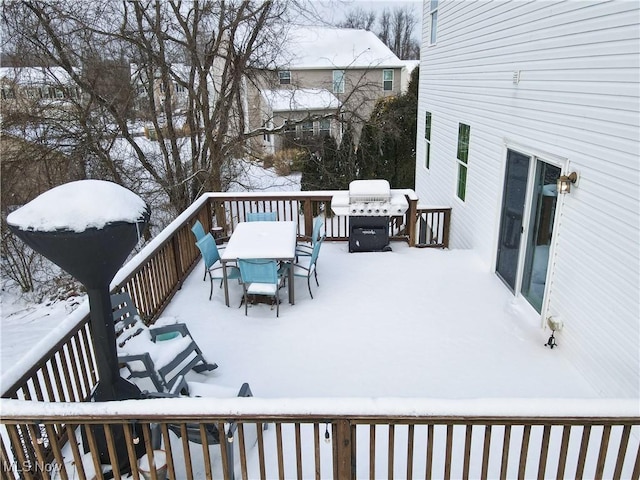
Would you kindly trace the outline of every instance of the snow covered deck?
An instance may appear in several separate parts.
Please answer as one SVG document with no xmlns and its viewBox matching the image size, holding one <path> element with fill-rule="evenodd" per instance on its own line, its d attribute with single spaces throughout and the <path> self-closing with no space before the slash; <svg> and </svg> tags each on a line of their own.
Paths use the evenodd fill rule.
<svg viewBox="0 0 640 480">
<path fill-rule="evenodd" d="M 381 253 L 348 253 L 346 242 L 324 242 L 320 252 L 318 270 L 319 287 L 311 282 L 314 299 L 310 298 L 305 279 L 296 278 L 294 306 L 287 303 L 284 289 L 279 319 L 267 304 L 251 306 L 247 317 L 239 306 L 243 289 L 230 281 L 230 308 L 224 305 L 223 289 L 214 288 L 214 298 L 209 302 L 209 281 L 202 281 L 202 267 L 198 265 L 171 302 L 159 322 L 171 317 L 186 323 L 208 359 L 220 365 L 217 370 L 206 375 L 194 374 L 190 380 L 235 386 L 249 381 L 255 396 L 264 397 L 412 397 L 445 398 L 512 397 L 582 398 L 597 397 L 599 393 L 583 380 L 562 348 L 562 335 L 558 335 L 559 346 L 552 350 L 545 346 L 550 330 L 543 330 L 524 307 L 514 304 L 513 297 L 494 274 L 470 251 L 409 248 L 404 242 L 393 242 L 393 251 Z"/>
<path fill-rule="evenodd" d="M 158 322 L 185 322 L 208 360 L 220 366 L 209 374 L 188 373 L 188 381 L 235 388 L 248 381 L 255 398 L 177 398 L 100 403 L 84 401 L 97 380 L 89 346 L 88 305 L 82 304 L 37 345 L 37 350 L 3 373 L 2 430 L 3 453 L 17 448 L 19 461 L 30 460 L 31 469 L 67 465 L 69 470 L 122 467 L 120 461 L 101 467 L 97 447 L 83 455 L 65 435 L 77 435 L 77 425 L 97 424 L 123 432 L 133 445 L 133 426 L 142 427 L 147 454 L 151 454 L 151 429 L 161 424 L 163 444 L 172 463 L 170 478 L 211 478 L 226 478 L 231 469 L 225 460 L 225 448 L 239 449 L 234 469 L 248 478 L 378 478 L 386 472 L 399 478 L 427 477 L 440 478 L 512 478 L 554 472 L 583 477 L 637 478 L 640 473 L 637 403 L 631 399 L 610 399 L 583 380 L 562 344 L 562 333 L 554 350 L 543 346 L 550 334 L 526 305 L 521 306 L 473 251 L 410 248 L 405 242 L 394 241 L 392 253 L 349 253 L 343 229 L 331 227 L 324 242 L 318 262 L 319 288 L 312 281 L 313 299 L 309 296 L 304 279 L 296 279 L 296 305 L 282 302 L 279 319 L 267 304 L 252 306 L 247 317 L 240 308 L 241 286 L 230 283 L 231 307 L 225 307 L 223 289 L 216 289 L 212 300 L 190 229 L 195 217 L 210 227 L 211 214 L 224 206 L 236 225 L 246 211 L 277 208 L 280 221 L 305 212 L 298 225 L 312 225 L 312 202 L 327 202 L 332 197 L 315 193 L 292 199 L 278 196 L 257 201 L 252 197 L 225 200 L 220 194 L 205 194 L 118 272 L 111 287 L 130 292 L 145 315 L 160 315 Z M 221 428 L 233 421 L 238 425 L 238 440 L 214 446 L 188 444 L 167 431 L 168 426 L 217 424 Z M 240 427 L 255 428 L 257 422 L 274 424 L 255 445 L 244 436 Z M 403 223 L 409 227 L 422 211 L 412 206 Z M 121 442 L 110 439 L 109 456 Z M 135 452 L 128 448 L 128 460 L 136 464 Z M 408 240 L 415 243 L 415 229 L 409 228 Z M 45 429 L 49 443 L 39 440 Z"/>
</svg>

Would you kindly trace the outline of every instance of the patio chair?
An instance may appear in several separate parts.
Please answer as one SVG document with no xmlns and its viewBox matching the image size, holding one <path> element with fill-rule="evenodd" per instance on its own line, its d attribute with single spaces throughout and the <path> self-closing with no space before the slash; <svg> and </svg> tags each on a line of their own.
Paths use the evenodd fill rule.
<svg viewBox="0 0 640 480">
<path fill-rule="evenodd" d="M 201 397 L 214 399 L 219 398 L 246 397 L 253 397 L 252 392 L 248 383 L 243 383 L 239 390 L 229 387 L 197 382 L 187 382 L 182 376 L 177 378 L 172 389 L 168 392 L 144 392 L 143 395 L 147 398 L 158 398 Z M 234 449 L 239 443 L 233 441 L 238 427 L 234 421 L 225 425 L 224 439 L 227 463 L 232 479 L 234 478 Z M 187 423 L 185 427 L 186 433 L 186 440 L 202 445 L 203 443 L 199 423 Z M 204 424 L 207 445 L 220 445 L 220 432 L 216 424 Z M 154 449 L 161 449 L 161 434 L 157 424 L 152 430 L 152 444 Z M 245 446 L 250 447 L 256 443 L 257 435 L 252 435 L 244 425 Z M 166 427 L 179 438 L 183 438 L 184 433 L 181 425 L 169 423 Z M 266 423 L 263 428 L 266 429 Z"/>
<path fill-rule="evenodd" d="M 298 242 L 296 246 L 296 257 L 301 256 L 311 256 L 314 246 L 318 240 L 320 240 L 321 236 L 320 232 L 324 224 L 324 220 L 321 216 L 317 216 L 314 221 L 313 226 L 312 234 L 309 241 L 302 242 Z"/>
<path fill-rule="evenodd" d="M 200 373 L 217 369 L 217 364 L 207 363 L 200 349 L 193 339 L 186 325 L 182 323 L 156 327 L 148 327 L 143 323 L 129 293 L 124 292 L 111 295 L 112 310 L 116 334 L 116 346 L 118 353 L 118 360 L 128 372 L 128 378 L 148 378 L 153 384 L 157 391 L 161 392 L 170 390 L 176 378 L 182 376 L 191 370 Z"/>
<path fill-rule="evenodd" d="M 205 236 L 205 232 L 204 228 L 199 220 L 196 220 L 191 229 L 193 234 L 194 234 L 196 243 L 200 240 Z M 203 278 L 203 281 L 206 280 L 207 270 L 205 265 L 205 270 Z"/>
<path fill-rule="evenodd" d="M 278 267 L 276 260 L 262 259 L 238 259 L 238 266 L 240 270 L 243 287 L 243 301 L 245 305 L 245 315 L 247 315 L 248 301 L 249 295 L 256 295 L 273 297 L 276 305 L 276 313 L 279 318 L 279 288 L 281 284 L 282 277 Z"/>
<path fill-rule="evenodd" d="M 277 221 L 277 212 L 251 212 L 246 214 L 246 221 L 250 222 L 257 221 Z"/>
<path fill-rule="evenodd" d="M 222 286 L 223 276 L 222 268 L 224 268 L 220 261 L 220 255 L 215 240 L 209 232 L 200 240 L 196 244 L 201 252 L 205 268 L 205 275 L 208 273 L 211 282 L 209 300 L 211 300 L 213 291 L 213 285 L 214 279 L 221 281 L 220 286 Z M 227 279 L 239 279 L 241 278 L 239 269 L 235 266 L 227 266 Z M 220 275 L 216 276 L 212 273 L 220 270 Z"/>
<path fill-rule="evenodd" d="M 199 220 L 196 220 L 193 225 L 191 229 L 197 241 L 204 237 L 206 233 L 203 226 Z"/>
<path fill-rule="evenodd" d="M 322 245 L 324 239 L 323 235 L 315 244 L 308 260 L 306 258 L 301 262 L 297 262 L 292 264 L 288 262 L 284 263 L 281 267 L 279 273 L 286 279 L 288 273 L 287 270 L 293 267 L 293 273 L 294 277 L 299 277 L 306 278 L 309 292 L 312 299 L 313 299 L 312 291 L 310 285 L 310 280 L 313 273 L 317 286 L 319 286 L 317 275 L 317 262 L 321 245 Z"/>
</svg>

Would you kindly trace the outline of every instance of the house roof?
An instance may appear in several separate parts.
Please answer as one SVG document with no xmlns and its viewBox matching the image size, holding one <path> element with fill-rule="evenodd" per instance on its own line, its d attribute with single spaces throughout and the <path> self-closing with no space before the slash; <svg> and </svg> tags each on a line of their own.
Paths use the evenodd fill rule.
<svg viewBox="0 0 640 480">
<path fill-rule="evenodd" d="M 402 68 L 404 64 L 373 32 L 356 29 L 317 27 L 302 27 L 290 30 L 284 52 L 278 62 L 281 68 L 296 69 L 374 68 Z"/>
<path fill-rule="evenodd" d="M 332 93 L 324 89 L 307 88 L 303 89 L 287 90 L 283 89 L 271 90 L 266 90 L 262 92 L 263 97 L 273 112 L 292 111 L 300 111 L 323 110 L 336 109 L 342 104 Z"/>
<path fill-rule="evenodd" d="M 21 85 L 37 85 L 65 84 L 72 83 L 71 77 L 62 67 L 56 66 L 50 67 L 0 67 L 0 79 L 5 81 L 14 82 Z"/>
</svg>

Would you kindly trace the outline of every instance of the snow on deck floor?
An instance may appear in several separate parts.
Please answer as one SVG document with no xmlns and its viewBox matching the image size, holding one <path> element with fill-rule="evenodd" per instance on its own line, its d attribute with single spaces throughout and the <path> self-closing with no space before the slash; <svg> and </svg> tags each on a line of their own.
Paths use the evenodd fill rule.
<svg viewBox="0 0 640 480">
<path fill-rule="evenodd" d="M 256 397 L 403 397 L 458 398 L 500 397 L 594 398 L 598 395 L 571 363 L 571 358 L 563 351 L 561 333 L 558 339 L 559 347 L 552 350 L 544 346 L 550 334 L 517 305 L 511 293 L 471 250 L 410 249 L 405 243 L 393 243 L 393 253 L 348 253 L 346 243 L 324 242 L 318 261 L 319 288 L 312 279 L 313 300 L 309 295 L 305 279 L 295 278 L 296 305 L 289 305 L 283 288 L 280 317 L 267 305 L 250 306 L 247 317 L 239 307 L 242 291 L 240 285 L 230 282 L 230 307 L 225 307 L 223 290 L 215 283 L 213 300 L 209 301 L 209 281 L 202 281 L 203 268 L 199 263 L 164 313 L 186 323 L 208 361 L 218 363 L 219 369 L 205 375 L 190 372 L 188 380 L 235 386 L 248 381 Z"/>
</svg>

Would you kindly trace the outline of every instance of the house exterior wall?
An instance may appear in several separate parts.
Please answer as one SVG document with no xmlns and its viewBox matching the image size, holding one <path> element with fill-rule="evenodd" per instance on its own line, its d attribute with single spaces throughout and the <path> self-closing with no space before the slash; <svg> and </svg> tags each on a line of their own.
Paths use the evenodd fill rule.
<svg viewBox="0 0 640 480">
<path fill-rule="evenodd" d="M 83 101 L 82 92 L 60 67 L 43 68 L 39 67 L 0 67 L 0 109 L 5 115 L 15 112 L 24 113 L 49 109 L 64 110 L 70 107 L 75 103 Z"/>
<path fill-rule="evenodd" d="M 344 93 L 333 92 L 333 70 L 299 70 L 291 72 L 292 82 L 295 86 L 302 88 L 309 87 L 315 87 L 324 88 L 333 93 L 343 104 L 341 111 L 346 112 L 347 118 L 351 118 L 354 126 L 354 140 L 358 142 L 363 123 L 369 119 L 377 101 L 381 98 L 388 96 L 398 96 L 401 92 L 401 69 L 370 68 L 372 69 L 345 69 L 345 84 Z M 383 70 L 393 70 L 393 88 L 389 91 L 383 91 Z"/>
<path fill-rule="evenodd" d="M 541 326 L 549 315 L 561 318 L 565 326 L 557 335 L 559 346 L 604 396 L 640 396 L 640 305 L 640 126 L 640 3 L 626 1 L 536 2 L 468 2 L 440 0 L 435 44 L 430 44 L 431 2 L 424 2 L 418 118 L 416 189 L 422 203 L 452 206 L 451 248 L 475 248 L 493 271 L 495 267 L 507 148 L 555 162 L 565 172 L 578 171 L 579 182 L 568 195 L 559 195 L 545 300 L 540 319 Z M 470 126 L 466 199 L 463 203 L 456 195 L 457 168 L 456 153 L 459 122 Z M 430 167 L 426 169 L 425 112 L 431 112 Z"/>
<path fill-rule="evenodd" d="M 389 68 L 393 73 L 393 88 L 389 91 L 383 91 L 383 72 L 384 68 L 375 68 L 365 69 L 345 69 L 345 86 L 344 93 L 333 92 L 333 69 L 305 69 L 291 70 L 291 83 L 287 85 L 279 84 L 277 72 L 263 72 L 263 78 L 256 83 L 258 89 L 252 86 L 248 92 L 249 120 L 251 129 L 259 128 L 266 119 L 264 114 L 268 110 L 261 100 L 260 89 L 273 88 L 289 89 L 304 88 L 321 88 L 333 93 L 343 104 L 342 110 L 352 117 L 355 123 L 355 137 L 357 141 L 363 121 L 368 120 L 378 99 L 386 96 L 399 95 L 402 91 L 402 68 Z M 291 116 L 283 112 L 276 112 L 270 120 L 276 128 L 287 118 L 294 120 L 302 118 L 300 112 L 291 112 Z M 336 121 L 332 121 L 332 134 L 339 142 L 341 131 Z M 275 150 L 279 148 L 280 142 L 275 141 Z M 270 153 L 265 143 L 265 152 Z M 324 113 L 318 111 L 310 113 Z"/>
</svg>

